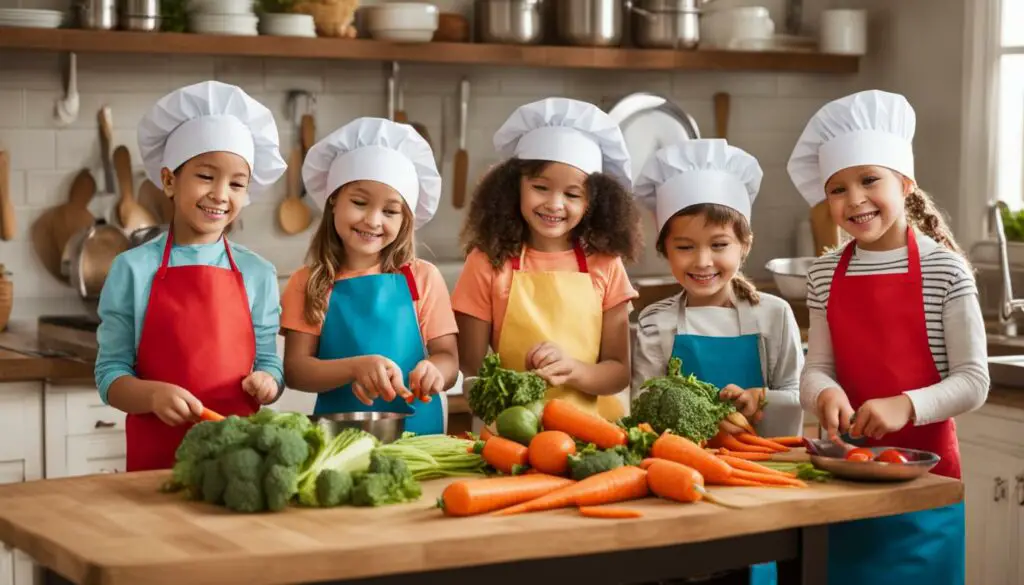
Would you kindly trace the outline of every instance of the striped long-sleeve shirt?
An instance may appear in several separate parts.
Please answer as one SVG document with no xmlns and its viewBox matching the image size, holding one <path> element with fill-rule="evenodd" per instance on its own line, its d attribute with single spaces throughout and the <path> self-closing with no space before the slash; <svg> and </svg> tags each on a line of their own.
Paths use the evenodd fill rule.
<svg viewBox="0 0 1024 585">
<path fill-rule="evenodd" d="M 924 235 L 917 234 L 922 273 L 925 317 L 931 352 L 942 380 L 934 385 L 905 392 L 914 405 L 917 426 L 947 419 L 979 408 L 986 400 L 989 384 L 985 327 L 979 304 L 975 281 L 963 258 Z M 806 365 L 801 378 L 801 401 L 805 410 L 813 411 L 820 391 L 830 387 L 842 387 L 836 380 L 832 342 L 827 319 L 827 308 L 831 283 L 841 255 L 841 250 L 817 258 L 808 273 L 807 302 L 810 320 Z M 906 273 L 908 266 L 907 247 L 878 253 L 857 248 L 847 271 L 848 276 Z"/>
</svg>

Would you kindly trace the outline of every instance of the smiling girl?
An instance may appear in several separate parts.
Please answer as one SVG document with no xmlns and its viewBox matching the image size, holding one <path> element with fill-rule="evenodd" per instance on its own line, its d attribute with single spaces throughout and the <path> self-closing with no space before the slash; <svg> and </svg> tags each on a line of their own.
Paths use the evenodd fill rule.
<svg viewBox="0 0 1024 585">
<path fill-rule="evenodd" d="M 247 415 L 277 398 L 282 388 L 282 367 L 276 349 L 279 314 L 277 280 L 273 266 L 248 249 L 230 242 L 222 235 L 249 200 L 248 193 L 273 184 L 286 169 L 278 150 L 278 132 L 271 112 L 237 87 L 211 81 L 182 88 L 160 99 L 138 126 L 138 139 L 148 178 L 162 186 L 174 209 L 169 233 L 119 255 L 114 261 L 100 297 L 95 379 L 103 401 L 126 412 L 127 471 L 170 468 L 181 439 L 206 408 L 225 415 Z"/>
<path fill-rule="evenodd" d="M 309 193 L 325 210 L 310 246 L 306 265 L 291 276 L 282 297 L 282 326 L 285 336 L 285 373 L 289 388 L 318 393 L 314 412 L 318 414 L 370 411 L 407 413 L 405 430 L 419 434 L 442 434 L 447 420 L 445 390 L 454 385 L 458 372 L 456 325 L 445 283 L 435 265 L 415 258 L 414 231 L 431 219 L 437 208 L 442 186 L 430 147 L 412 127 L 378 118 L 359 118 L 332 133 L 309 150 L 302 173 Z"/>
<path fill-rule="evenodd" d="M 629 302 L 638 295 L 627 279 L 622 260 L 635 258 L 640 246 L 638 214 L 627 186 L 631 183 L 630 160 L 619 128 L 609 116 L 592 104 L 563 98 L 550 98 L 519 107 L 493 137 L 496 147 L 506 159 L 485 176 L 475 191 L 462 236 L 468 257 L 451 299 L 459 325 L 459 351 L 463 373 L 475 376 L 489 348 L 498 351 L 503 367 L 520 371 L 534 370 L 549 383 L 548 398 L 562 397 L 585 409 L 616 421 L 626 410 L 622 393 L 629 385 Z"/>
<path fill-rule="evenodd" d="M 818 259 L 809 270 L 807 303 L 810 317 L 807 362 L 800 385 L 803 408 L 815 412 L 830 438 L 842 433 L 866 438 L 867 445 L 927 450 L 942 457 L 931 472 L 958 479 L 962 476 L 954 417 L 982 406 L 989 387 L 985 330 L 972 271 L 940 214 L 915 180 L 912 142 L 916 124 L 915 112 L 903 96 L 875 90 L 857 93 L 825 105 L 809 122 L 793 153 L 788 166 L 791 179 L 811 206 L 827 200 L 832 220 L 854 238 L 848 246 Z M 865 583 L 892 585 L 908 583 L 959 584 L 964 583 L 964 517 L 962 503 L 942 508 L 832 526 L 829 537 L 830 585 Z"/>
</svg>

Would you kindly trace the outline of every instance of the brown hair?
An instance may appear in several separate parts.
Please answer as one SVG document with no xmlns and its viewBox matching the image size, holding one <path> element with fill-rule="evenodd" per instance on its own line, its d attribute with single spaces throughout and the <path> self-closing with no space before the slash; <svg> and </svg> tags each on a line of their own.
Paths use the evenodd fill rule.
<svg viewBox="0 0 1024 585">
<path fill-rule="evenodd" d="M 969 270 L 972 270 L 969 260 L 954 238 L 953 234 L 941 213 L 937 209 L 931 197 L 915 184 L 914 189 L 904 198 L 906 215 L 910 224 L 948 249 L 964 258 Z"/>
<path fill-rule="evenodd" d="M 726 206 L 715 204 L 705 203 L 690 206 L 676 213 L 667 221 L 659 234 L 656 246 L 657 251 L 662 257 L 667 257 L 665 242 L 668 234 L 668 229 L 672 220 L 678 217 L 691 216 L 704 216 L 705 225 L 720 226 L 732 226 L 736 238 L 749 249 L 753 241 L 753 234 L 748 220 L 736 210 Z M 747 301 L 755 305 L 759 303 L 760 296 L 753 283 L 744 276 L 741 271 L 737 271 L 731 280 L 732 291 L 736 298 Z"/>
<path fill-rule="evenodd" d="M 320 223 L 312 239 L 307 253 L 306 264 L 310 271 L 306 289 L 304 309 L 304 318 L 309 324 L 316 325 L 323 324 L 330 291 L 345 263 L 345 252 L 343 243 L 334 226 L 334 206 L 344 186 L 328 198 Z M 407 204 L 402 203 L 402 225 L 395 240 L 383 248 L 380 255 L 382 273 L 395 273 L 415 258 L 414 217 Z"/>
<path fill-rule="evenodd" d="M 527 237 L 529 228 L 520 211 L 521 179 L 539 176 L 551 162 L 511 158 L 489 170 L 475 189 L 469 211 L 461 233 L 461 238 L 465 254 L 477 248 L 486 254 L 494 267 L 500 267 L 509 259 L 518 256 Z M 615 179 L 602 173 L 588 175 L 585 186 L 588 202 L 586 211 L 580 223 L 573 229 L 572 236 L 578 239 L 588 253 L 602 253 L 621 257 L 627 260 L 635 260 L 642 247 L 639 213 L 630 192 Z"/>
</svg>

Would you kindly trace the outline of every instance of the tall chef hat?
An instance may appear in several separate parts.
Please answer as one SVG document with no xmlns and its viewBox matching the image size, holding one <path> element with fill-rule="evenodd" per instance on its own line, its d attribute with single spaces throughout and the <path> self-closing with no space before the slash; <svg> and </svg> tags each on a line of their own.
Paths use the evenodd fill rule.
<svg viewBox="0 0 1024 585">
<path fill-rule="evenodd" d="M 309 194 L 324 208 L 329 196 L 345 184 L 359 180 L 371 180 L 386 184 L 398 191 L 415 215 L 417 228 L 428 222 L 437 210 L 442 188 L 442 180 L 435 163 L 434 155 L 429 145 L 412 126 L 381 118 L 363 117 L 355 120 L 336 130 L 313 146 L 308 152 L 302 169 L 303 179 Z"/>
<path fill-rule="evenodd" d="M 517 157 L 526 160 L 543 160 L 563 163 L 577 168 L 587 174 L 602 172 L 616 177 L 628 188 L 632 182 L 630 156 L 620 128 L 609 115 L 593 104 L 566 98 L 548 98 L 521 106 L 510 116 L 494 135 L 494 147 L 505 158 Z"/>
<path fill-rule="evenodd" d="M 736 210 L 750 221 L 752 205 L 758 193 L 763 175 L 760 165 L 753 156 L 721 139 L 696 139 L 676 143 L 656 151 L 645 164 L 637 181 L 635 191 L 638 198 L 655 212 L 659 233 L 672 216 L 685 208 L 699 204 L 716 204 L 726 206 Z"/>
<path fill-rule="evenodd" d="M 914 160 L 912 144 L 916 126 L 915 111 L 904 96 L 878 90 L 869 90 L 853 94 L 826 104 L 812 117 L 796 145 L 787 166 L 792 181 L 805 200 L 813 207 L 825 199 L 824 187 L 829 178 L 843 169 L 864 165 L 876 165 L 886 167 L 914 180 Z"/>
<path fill-rule="evenodd" d="M 173 171 L 193 157 L 210 152 L 227 151 L 242 157 L 249 164 L 251 175 L 250 191 L 255 191 L 273 184 L 285 171 L 287 166 L 279 151 L 279 137 L 277 127 L 271 111 L 238 87 L 216 81 L 206 81 L 178 89 L 162 97 L 141 120 L 137 132 L 139 146 L 148 179 L 157 185 L 162 185 L 161 168 L 167 168 Z"/>
</svg>

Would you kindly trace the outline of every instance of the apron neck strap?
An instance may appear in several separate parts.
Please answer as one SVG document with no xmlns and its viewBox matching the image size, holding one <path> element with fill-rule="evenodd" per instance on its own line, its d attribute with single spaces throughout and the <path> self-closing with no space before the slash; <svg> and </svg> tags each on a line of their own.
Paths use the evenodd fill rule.
<svg viewBox="0 0 1024 585">
<path fill-rule="evenodd" d="M 573 250 L 577 263 L 579 272 L 584 273 L 589 273 L 586 254 L 578 240 L 574 241 Z M 513 271 L 520 271 L 525 262 L 526 245 L 524 244 L 521 249 L 520 255 L 510 259 L 511 265 Z"/>
<path fill-rule="evenodd" d="M 733 304 L 738 316 L 740 328 L 740 335 L 760 334 L 760 330 L 751 304 L 747 300 L 734 299 Z M 689 334 L 689 329 L 686 318 L 686 295 L 684 291 L 679 300 L 679 312 L 677 322 L 677 334 Z"/>
<path fill-rule="evenodd" d="M 406 280 L 413 301 L 419 301 L 419 296 L 418 289 L 410 264 L 405 264 L 400 269 Z"/>
<path fill-rule="evenodd" d="M 917 244 L 916 234 L 912 227 L 908 224 L 906 231 L 908 263 L 907 277 L 914 280 L 921 280 L 921 267 L 918 243 Z M 845 277 L 854 252 L 855 252 L 856 240 L 852 240 L 846 247 L 843 252 L 834 274 L 833 279 Z"/>
<path fill-rule="evenodd" d="M 157 272 L 157 276 L 162 279 L 166 276 L 167 269 L 169 268 L 169 261 L 173 245 L 173 224 L 168 231 L 165 243 L 161 264 Z M 240 272 L 235 262 L 226 236 L 222 235 L 221 238 L 223 242 L 228 260 L 232 271 L 237 273 Z"/>
</svg>

